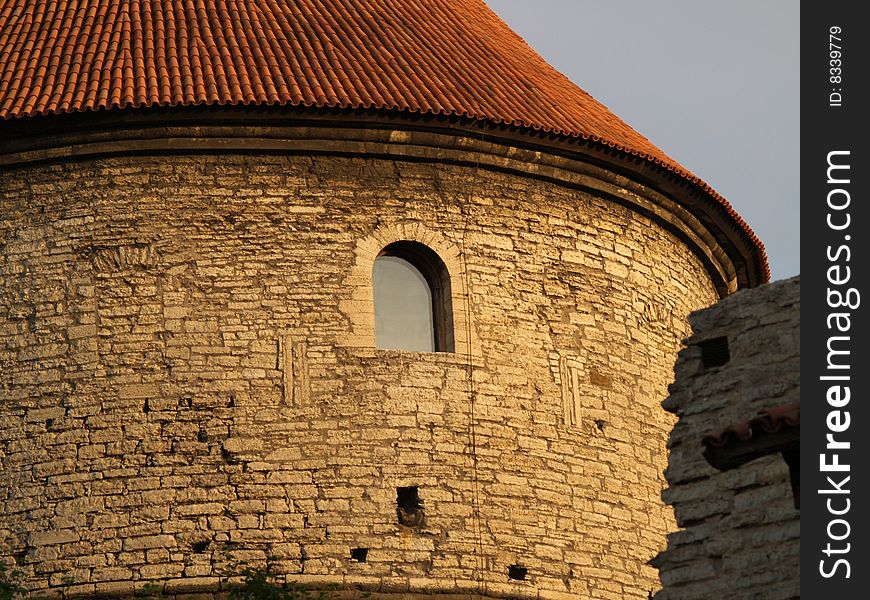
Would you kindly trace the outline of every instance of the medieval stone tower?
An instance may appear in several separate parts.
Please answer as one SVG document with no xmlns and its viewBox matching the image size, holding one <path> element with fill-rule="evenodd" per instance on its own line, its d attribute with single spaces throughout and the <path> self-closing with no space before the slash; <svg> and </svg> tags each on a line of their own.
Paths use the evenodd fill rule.
<svg viewBox="0 0 870 600">
<path fill-rule="evenodd" d="M 220 591 L 229 560 L 265 565 L 289 580 L 379 593 L 506 597 L 643 599 L 660 584 L 648 560 L 661 550 L 674 519 L 660 498 L 671 417 L 661 409 L 689 312 L 769 277 L 763 246 L 725 200 L 543 61 L 479 0 L 0 0 L 0 561 L 21 572 L 26 586 L 52 597 L 123 596 L 152 583 L 169 594 Z M 422 281 L 425 347 L 407 350 L 381 340 L 383 328 L 405 329 L 403 299 L 373 279 L 374 264 L 385 257 L 407 267 Z"/>
</svg>

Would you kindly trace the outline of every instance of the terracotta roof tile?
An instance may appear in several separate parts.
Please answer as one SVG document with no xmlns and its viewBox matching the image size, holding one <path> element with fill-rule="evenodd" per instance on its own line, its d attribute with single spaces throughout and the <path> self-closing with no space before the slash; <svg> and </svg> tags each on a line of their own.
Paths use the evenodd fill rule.
<svg viewBox="0 0 870 600">
<path fill-rule="evenodd" d="M 760 411 L 759 416 L 751 420 L 739 422 L 730 426 L 719 432 L 705 436 L 701 442 L 707 447 L 720 448 L 746 441 L 763 434 L 777 433 L 785 429 L 800 427 L 800 403 L 798 402 L 779 407 Z"/>
<path fill-rule="evenodd" d="M 468 117 L 597 141 L 656 163 L 693 182 L 719 201 L 757 248 L 760 262 L 769 276 L 763 245 L 724 199 L 543 60 L 480 0 L 0 0 L 0 118 L 9 119 L 57 113 L 133 107 L 207 105 L 296 105 L 322 107 L 373 108 Z"/>
</svg>

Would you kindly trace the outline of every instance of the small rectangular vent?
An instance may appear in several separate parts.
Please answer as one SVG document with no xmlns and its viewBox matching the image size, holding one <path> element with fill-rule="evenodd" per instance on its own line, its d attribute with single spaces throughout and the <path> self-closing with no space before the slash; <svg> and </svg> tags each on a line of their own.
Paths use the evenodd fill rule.
<svg viewBox="0 0 870 600">
<path fill-rule="evenodd" d="M 724 365 L 730 361 L 730 352 L 727 337 L 717 337 L 700 343 L 702 361 L 704 368 L 710 368 Z"/>
<path fill-rule="evenodd" d="M 424 517 L 422 502 L 420 498 L 417 486 L 397 487 L 397 514 L 399 523 L 405 526 L 418 528 L 423 525 Z"/>
<path fill-rule="evenodd" d="M 421 503 L 417 486 L 412 486 L 410 487 L 401 487 L 397 488 L 397 506 L 411 512 L 421 507 Z"/>
<path fill-rule="evenodd" d="M 519 564 L 509 565 L 508 574 L 509 579 L 522 581 L 526 580 L 528 572 L 527 568 Z"/>
<path fill-rule="evenodd" d="M 351 559 L 355 561 L 355 562 L 364 563 L 367 561 L 368 548 L 361 547 L 351 549 Z"/>
</svg>

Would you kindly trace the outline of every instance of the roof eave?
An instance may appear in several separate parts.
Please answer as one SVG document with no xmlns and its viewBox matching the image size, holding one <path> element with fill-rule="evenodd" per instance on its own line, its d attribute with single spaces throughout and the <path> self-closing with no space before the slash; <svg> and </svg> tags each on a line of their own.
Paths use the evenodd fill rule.
<svg viewBox="0 0 870 600">
<path fill-rule="evenodd" d="M 109 142 L 114 141 L 110 152 L 140 153 L 155 148 L 157 138 L 164 140 L 163 147 L 180 137 L 200 139 L 200 151 L 215 151 L 206 138 L 221 135 L 237 140 L 237 150 L 269 150 L 262 145 L 240 143 L 249 134 L 280 137 L 279 129 L 307 127 L 381 130 L 402 130 L 440 135 L 458 135 L 487 144 L 503 144 L 568 160 L 581 161 L 612 171 L 632 182 L 672 199 L 697 218 L 715 236 L 715 242 L 734 265 L 733 280 L 716 285 L 722 296 L 745 287 L 752 287 L 769 281 L 770 272 L 763 244 L 729 204 L 709 186 L 689 173 L 664 164 L 655 158 L 625 149 L 602 140 L 464 116 L 416 113 L 375 109 L 314 109 L 291 106 L 190 106 L 110 110 L 16 118 L 5 121 L 5 136 L 0 141 L 0 167 L 37 161 L 70 159 L 77 156 L 105 154 Z M 148 130 L 152 146 L 131 143 L 131 136 L 123 134 L 134 130 Z M 196 145 L 180 141 L 176 150 L 197 151 Z"/>
</svg>

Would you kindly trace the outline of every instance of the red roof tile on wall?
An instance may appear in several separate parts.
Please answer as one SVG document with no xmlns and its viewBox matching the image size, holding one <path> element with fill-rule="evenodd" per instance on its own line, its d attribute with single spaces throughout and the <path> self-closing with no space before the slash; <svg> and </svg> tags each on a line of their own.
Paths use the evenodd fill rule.
<svg viewBox="0 0 870 600">
<path fill-rule="evenodd" d="M 702 442 L 707 447 L 720 448 L 746 441 L 763 434 L 776 433 L 786 428 L 800 428 L 800 401 L 775 408 L 761 410 L 756 418 L 734 424 L 718 432 L 703 437 Z"/>
<path fill-rule="evenodd" d="M 766 267 L 763 245 L 725 200 L 543 60 L 485 5 L 483 0 L 0 0 L 0 117 L 6 119 L 58 113 L 131 107 L 209 105 L 281 105 L 383 109 L 470 117 L 601 142 L 662 165 L 698 185 L 718 200 L 755 244 Z"/>
</svg>

